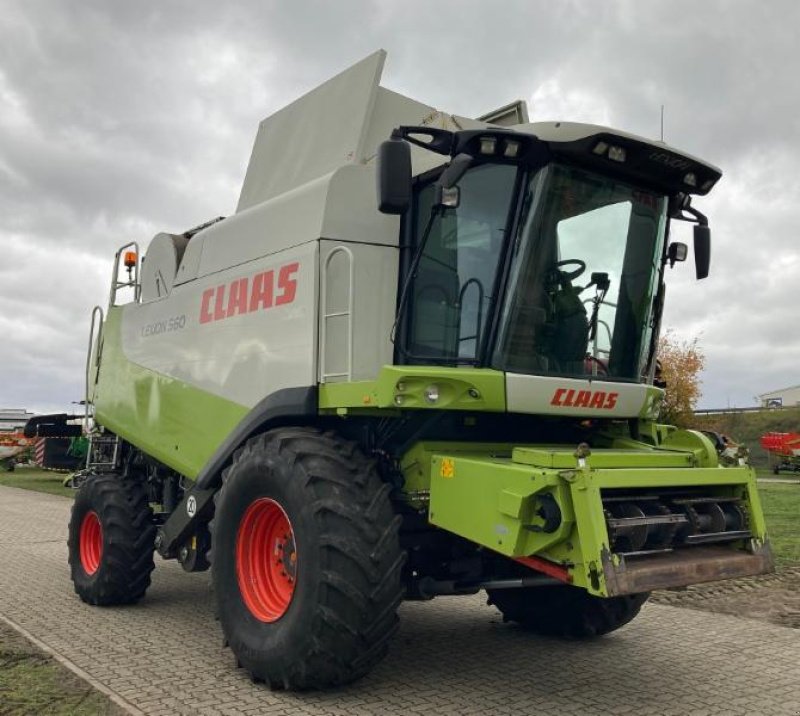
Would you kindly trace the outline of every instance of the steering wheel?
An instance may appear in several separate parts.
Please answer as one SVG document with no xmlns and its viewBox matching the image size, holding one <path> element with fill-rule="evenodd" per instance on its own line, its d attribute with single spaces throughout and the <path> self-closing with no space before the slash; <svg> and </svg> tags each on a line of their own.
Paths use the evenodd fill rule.
<svg viewBox="0 0 800 716">
<path fill-rule="evenodd" d="M 554 264 L 554 270 L 558 272 L 564 280 L 571 281 L 575 279 L 584 273 L 586 269 L 586 263 L 579 259 L 569 259 L 565 260 L 559 261 Z M 566 271 L 560 270 L 564 267 L 573 265 L 577 267 L 570 271 Z"/>
<path fill-rule="evenodd" d="M 579 259 L 567 259 L 555 263 L 549 268 L 545 274 L 545 284 L 548 292 L 552 293 L 570 286 L 572 281 L 585 272 L 586 268 L 586 263 Z M 574 266 L 573 270 L 564 271 L 560 269 L 568 266 Z M 578 293 L 583 290 L 579 288 Z"/>
</svg>

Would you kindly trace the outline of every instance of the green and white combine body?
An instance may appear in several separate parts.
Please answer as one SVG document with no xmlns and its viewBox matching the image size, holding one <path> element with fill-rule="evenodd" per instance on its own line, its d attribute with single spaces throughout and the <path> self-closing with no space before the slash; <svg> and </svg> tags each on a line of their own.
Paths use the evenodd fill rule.
<svg viewBox="0 0 800 716">
<path fill-rule="evenodd" d="M 669 222 L 691 194 L 706 194 L 720 175 L 717 169 L 663 144 L 601 127 L 566 123 L 529 123 L 521 103 L 481 121 L 446 114 L 378 86 L 385 55 L 378 52 L 261 123 L 236 214 L 185 235 L 158 234 L 130 274 L 133 298 L 119 302 L 120 253 L 112 298 L 89 370 L 89 389 L 95 424 L 182 478 L 181 528 L 171 533 L 168 514 L 157 543 L 163 555 L 172 556 L 213 513 L 210 498 L 237 449 L 254 435 L 282 425 L 309 425 L 339 432 L 380 461 L 397 513 L 414 526 L 406 535 L 408 593 L 423 596 L 534 584 L 540 576 L 605 598 L 767 571 L 772 564 L 753 472 L 747 465 L 722 468 L 712 444 L 703 434 L 657 424 L 663 390 L 653 386 Z M 435 182 L 450 158 L 407 135 L 415 179 L 411 207 L 403 216 L 378 212 L 375 196 L 380 146 L 399 127 L 451 131 L 455 143 L 474 129 L 472 163 L 457 183 L 459 196 L 437 203 Z M 426 575 L 424 551 L 438 538 L 458 545 L 457 554 L 508 567 Z M 186 505 L 196 479 L 197 501 Z M 547 158 L 521 161 L 523 153 Z"/>
</svg>

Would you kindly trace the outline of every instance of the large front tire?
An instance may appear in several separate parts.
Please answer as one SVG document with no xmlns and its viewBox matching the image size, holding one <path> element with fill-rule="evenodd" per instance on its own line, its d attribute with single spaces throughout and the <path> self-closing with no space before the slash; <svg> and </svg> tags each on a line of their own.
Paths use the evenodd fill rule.
<svg viewBox="0 0 800 716">
<path fill-rule="evenodd" d="M 577 587 L 565 585 L 501 590 L 487 590 L 490 604 L 495 605 L 503 615 L 505 621 L 518 622 L 523 628 L 541 635 L 575 639 L 586 639 L 601 636 L 620 628 L 636 617 L 645 601 L 649 598 L 649 593 L 607 598 L 596 597 Z"/>
<path fill-rule="evenodd" d="M 218 613 L 225 638 L 243 669 L 273 688 L 299 689 L 322 688 L 348 683 L 366 674 L 386 653 L 389 639 L 397 625 L 396 611 L 403 593 L 399 577 L 404 559 L 398 536 L 400 518 L 395 515 L 388 497 L 390 487 L 381 481 L 374 464 L 353 444 L 310 428 L 281 428 L 253 438 L 235 454 L 233 465 L 225 472 L 212 525 L 212 577 Z"/>
<path fill-rule="evenodd" d="M 87 479 L 79 489 L 74 500 L 68 532 L 68 553 L 74 590 L 84 602 L 100 606 L 135 603 L 142 598 L 150 584 L 150 575 L 154 568 L 154 548 L 155 530 L 144 484 L 116 475 L 99 475 Z"/>
</svg>

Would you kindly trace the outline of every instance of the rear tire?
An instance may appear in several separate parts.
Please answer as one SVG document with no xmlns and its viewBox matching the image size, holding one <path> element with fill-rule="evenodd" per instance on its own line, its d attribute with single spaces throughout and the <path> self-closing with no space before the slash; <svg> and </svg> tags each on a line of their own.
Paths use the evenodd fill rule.
<svg viewBox="0 0 800 716">
<path fill-rule="evenodd" d="M 212 525 L 212 577 L 218 614 L 225 638 L 240 664 L 254 680 L 266 682 L 271 688 L 298 689 L 323 688 L 348 683 L 363 676 L 382 659 L 398 622 L 396 611 L 404 593 L 399 580 L 404 559 L 398 536 L 400 517 L 394 514 L 389 498 L 389 486 L 381 481 L 373 461 L 367 459 L 354 444 L 312 428 L 283 428 L 252 438 L 234 456 L 233 465 L 225 471 Z"/>
<path fill-rule="evenodd" d="M 73 504 L 68 533 L 68 550 L 72 581 L 76 592 L 85 603 L 102 606 L 134 603 L 142 598 L 150 584 L 150 575 L 154 568 L 154 541 L 156 532 L 144 485 L 115 475 L 99 475 L 87 479 L 78 490 Z"/>
<path fill-rule="evenodd" d="M 601 636 L 620 628 L 635 618 L 650 595 L 646 593 L 607 598 L 594 597 L 581 588 L 566 585 L 559 586 L 496 590 L 488 590 L 488 603 L 496 606 L 503 615 L 504 621 L 518 622 L 523 628 L 541 635 L 575 639 L 587 639 Z"/>
</svg>

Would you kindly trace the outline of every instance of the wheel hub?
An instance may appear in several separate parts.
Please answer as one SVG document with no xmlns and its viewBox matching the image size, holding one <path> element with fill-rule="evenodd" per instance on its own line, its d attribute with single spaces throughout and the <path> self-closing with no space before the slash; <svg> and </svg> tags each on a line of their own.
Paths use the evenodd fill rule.
<svg viewBox="0 0 800 716">
<path fill-rule="evenodd" d="M 86 574 L 91 576 L 98 570 L 102 554 L 103 544 L 103 540 L 102 527 L 98 516 L 95 511 L 89 511 L 83 518 L 80 529 L 79 538 L 79 553 L 81 564 Z"/>
<path fill-rule="evenodd" d="M 292 532 L 283 535 L 283 541 L 279 540 L 276 544 L 276 553 L 279 553 L 279 562 L 281 566 L 282 573 L 290 582 L 294 582 L 296 575 L 297 564 L 295 544 Z"/>
<path fill-rule="evenodd" d="M 250 504 L 242 517 L 237 535 L 235 565 L 240 594 L 246 607 L 255 618 L 263 622 L 275 622 L 287 612 L 293 597 L 297 575 L 297 554 L 293 530 L 287 514 L 277 502 L 269 498 L 259 498 Z"/>
</svg>

